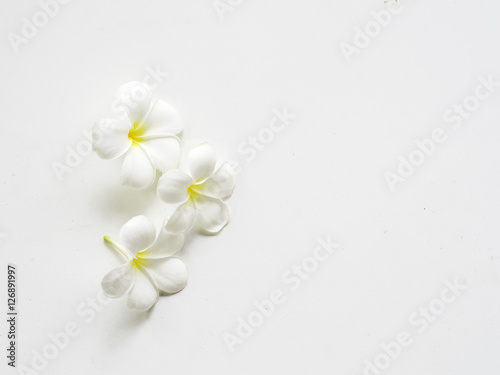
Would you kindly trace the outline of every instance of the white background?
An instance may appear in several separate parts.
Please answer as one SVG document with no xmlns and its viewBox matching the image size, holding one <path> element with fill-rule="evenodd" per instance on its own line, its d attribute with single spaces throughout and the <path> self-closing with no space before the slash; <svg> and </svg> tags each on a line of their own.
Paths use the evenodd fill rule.
<svg viewBox="0 0 500 375">
<path fill-rule="evenodd" d="M 1 280 L 6 280 L 6 265 L 13 262 L 18 268 L 18 365 L 32 366 L 33 350 L 41 352 L 50 341 L 47 334 L 60 332 L 68 322 L 75 322 L 81 331 L 47 366 L 42 374 L 157 374 L 363 374 L 366 359 L 372 362 L 382 351 L 381 344 L 393 341 L 406 330 L 413 340 L 382 374 L 493 375 L 500 372 L 500 251 L 498 244 L 500 202 L 499 149 L 500 87 L 454 131 L 442 114 L 474 93 L 480 76 L 500 81 L 498 0 L 401 1 L 402 11 L 348 63 L 339 44 L 353 42 L 355 32 L 373 19 L 369 12 L 387 8 L 383 1 L 284 1 L 245 0 L 219 18 L 211 1 L 70 1 L 15 54 L 7 33 L 21 33 L 24 17 L 31 19 L 40 8 L 36 1 L 2 2 L 0 25 L 1 194 L 0 199 Z M 150 313 L 140 314 L 127 310 L 124 298 L 110 303 L 89 323 L 76 311 L 99 292 L 101 278 L 122 260 L 102 242 L 102 235 L 117 237 L 120 226 L 134 215 L 146 214 L 160 226 L 168 208 L 156 198 L 155 188 L 138 192 L 119 185 L 119 161 L 101 161 L 94 153 L 86 156 L 60 181 L 54 172 L 54 163 L 66 163 L 69 148 L 75 151 L 95 121 L 112 114 L 113 93 L 122 83 L 141 79 L 156 66 L 168 74 L 153 92 L 177 108 L 185 122 L 184 140 L 207 140 L 214 144 L 222 160 L 236 159 L 243 167 L 230 203 L 232 220 L 219 236 L 207 237 L 193 234 L 181 254 L 191 271 L 188 287 L 176 296 L 162 297 Z M 252 300 L 267 299 L 273 289 L 282 290 L 287 298 L 231 355 L 222 336 L 236 331 L 238 317 L 246 318 L 254 309 Z M 438 126 L 446 131 L 447 139 L 392 192 L 383 175 L 388 171 L 397 172 L 398 156 L 408 157 L 418 139 L 427 138 Z M 282 281 L 282 274 L 314 252 L 317 238 L 331 236 L 341 247 L 294 291 Z M 454 277 L 469 280 L 470 286 L 421 333 L 408 318 L 433 301 Z M 285 107 L 297 117 L 250 161 L 237 150 L 244 141 L 269 125 L 274 110 Z M 0 333 L 2 353 L 7 344 L 5 322 Z M 2 311 L 6 310 L 6 288 L 1 288 Z M 3 354 L 0 373 L 8 368 Z"/>
</svg>

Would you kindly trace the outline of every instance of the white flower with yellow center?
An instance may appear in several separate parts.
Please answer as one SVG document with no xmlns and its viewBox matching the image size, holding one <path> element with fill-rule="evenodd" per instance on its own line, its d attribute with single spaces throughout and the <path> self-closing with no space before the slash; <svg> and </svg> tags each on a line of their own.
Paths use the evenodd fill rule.
<svg viewBox="0 0 500 375">
<path fill-rule="evenodd" d="M 190 151 L 187 158 L 188 173 L 178 169 L 168 170 L 158 181 L 157 191 L 160 198 L 167 203 L 181 203 L 167 221 L 164 228 L 170 233 L 183 233 L 188 231 L 197 223 L 200 229 L 209 234 L 218 233 L 227 223 L 229 219 L 229 210 L 227 205 L 222 199 L 229 197 L 232 193 L 235 183 L 235 173 L 227 162 L 223 164 L 214 172 L 216 164 L 216 157 L 214 149 L 207 142 L 197 146 Z"/>
<path fill-rule="evenodd" d="M 126 258 L 127 262 L 108 273 L 103 279 L 101 284 L 104 294 L 111 298 L 118 298 L 128 292 L 128 307 L 142 311 L 146 311 L 155 305 L 159 297 L 159 290 L 168 293 L 176 293 L 180 291 L 186 286 L 188 278 L 187 266 L 180 258 L 171 257 L 182 248 L 184 241 L 184 235 L 167 233 L 163 228 L 156 238 L 156 228 L 149 219 L 143 216 L 136 216 L 124 224 L 120 231 L 120 242 L 118 243 L 107 236 L 103 238 Z"/>
<path fill-rule="evenodd" d="M 156 177 L 156 170 L 163 172 L 178 166 L 180 154 L 180 140 L 175 136 L 182 131 L 182 123 L 177 113 L 171 106 L 161 99 L 153 99 L 150 90 L 143 84 L 139 82 L 131 82 L 120 87 L 116 94 L 120 106 L 125 110 L 126 114 L 116 119 L 103 119 L 93 127 L 93 149 L 102 159 L 114 159 L 124 155 L 123 165 L 121 171 L 121 183 L 137 189 L 143 189 L 152 185 Z"/>
</svg>

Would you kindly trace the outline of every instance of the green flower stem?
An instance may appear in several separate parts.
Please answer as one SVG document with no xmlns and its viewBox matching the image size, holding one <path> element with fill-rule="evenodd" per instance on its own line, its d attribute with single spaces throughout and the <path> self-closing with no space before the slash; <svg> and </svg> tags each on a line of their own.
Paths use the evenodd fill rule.
<svg viewBox="0 0 500 375">
<path fill-rule="evenodd" d="M 109 243 L 111 245 L 123 255 L 127 260 L 131 260 L 132 258 L 128 252 L 120 245 L 108 236 L 104 236 L 103 238 L 105 242 Z"/>
</svg>

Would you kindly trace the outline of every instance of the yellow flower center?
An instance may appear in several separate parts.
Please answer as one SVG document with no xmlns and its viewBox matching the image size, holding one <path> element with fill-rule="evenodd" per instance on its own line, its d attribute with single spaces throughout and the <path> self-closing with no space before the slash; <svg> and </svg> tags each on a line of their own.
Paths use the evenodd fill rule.
<svg viewBox="0 0 500 375">
<path fill-rule="evenodd" d="M 195 182 L 188 187 L 187 192 L 190 200 L 191 200 L 195 201 L 201 194 L 199 193 L 200 187 L 200 185 L 196 185 Z"/>
<path fill-rule="evenodd" d="M 137 269 L 137 266 L 141 264 L 141 262 L 140 258 L 136 257 L 132 260 L 132 267 L 136 267 Z"/>
<path fill-rule="evenodd" d="M 108 236 L 104 236 L 104 241 L 105 241 L 111 245 L 117 250 L 128 260 L 132 260 L 131 267 L 136 268 L 136 270 L 139 266 L 143 266 L 148 263 L 148 259 L 141 256 L 144 254 L 142 254 L 145 250 L 138 252 L 134 257 L 124 248 L 123 247 Z"/>
<path fill-rule="evenodd" d="M 133 146 L 134 145 L 142 140 L 141 139 L 144 135 L 145 130 L 146 128 L 144 124 L 140 124 L 139 122 L 135 121 L 133 125 L 128 134 L 128 138 L 133 142 Z"/>
<path fill-rule="evenodd" d="M 145 252 L 145 250 L 138 252 L 134 258 L 132 260 L 132 265 L 130 266 L 137 268 L 140 266 L 144 266 L 147 265 L 148 261 L 148 259 L 147 258 L 143 258 L 141 253 Z"/>
</svg>

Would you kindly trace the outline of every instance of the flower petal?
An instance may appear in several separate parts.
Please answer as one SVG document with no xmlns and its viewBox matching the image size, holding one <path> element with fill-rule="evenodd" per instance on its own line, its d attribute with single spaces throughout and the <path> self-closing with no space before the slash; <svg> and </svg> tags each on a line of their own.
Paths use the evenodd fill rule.
<svg viewBox="0 0 500 375">
<path fill-rule="evenodd" d="M 175 135 L 179 133 L 183 130 L 183 124 L 176 110 L 166 102 L 164 100 L 158 99 L 153 105 L 149 113 L 144 121 L 145 127 L 143 136 L 166 135 Z"/>
<path fill-rule="evenodd" d="M 131 123 L 141 124 L 146 117 L 150 109 L 151 105 L 152 96 L 151 92 L 147 86 L 140 82 L 130 82 L 120 87 L 115 93 L 115 95 L 118 100 L 119 105 L 126 111 Z"/>
<path fill-rule="evenodd" d="M 188 279 L 188 273 L 186 265 L 182 259 L 175 257 L 171 257 L 162 259 L 142 261 L 141 263 L 155 280 L 159 289 L 167 293 L 176 293 L 182 290 L 186 286 Z"/>
<path fill-rule="evenodd" d="M 197 215 L 197 223 L 202 230 L 211 234 L 218 233 L 227 223 L 229 219 L 229 210 L 226 203 L 219 199 L 201 195 L 195 200 Z"/>
<path fill-rule="evenodd" d="M 154 182 L 156 175 L 156 171 L 151 160 L 144 150 L 137 144 L 134 142 L 125 155 L 124 161 L 122 166 L 121 175 L 121 183 L 137 189 L 143 189 L 151 186 Z"/>
<path fill-rule="evenodd" d="M 140 251 L 148 249 L 155 241 L 156 237 L 156 230 L 154 224 L 145 216 L 140 215 L 132 218 L 123 225 L 120 231 L 120 243 L 130 252 L 133 257 Z"/>
<path fill-rule="evenodd" d="M 183 233 L 189 231 L 193 227 L 196 217 L 196 209 L 192 200 L 190 199 L 182 204 L 178 206 L 165 225 L 165 231 L 172 233 Z"/>
<path fill-rule="evenodd" d="M 163 172 L 165 172 L 170 169 L 177 168 L 179 162 L 181 150 L 180 141 L 176 136 L 166 136 L 151 139 L 147 139 L 140 141 L 140 147 L 142 147 L 150 157 L 153 163 L 155 168 Z"/>
<path fill-rule="evenodd" d="M 119 119 L 103 119 L 94 125 L 92 133 L 92 147 L 99 157 L 105 159 L 113 159 L 122 155 L 130 148 L 132 141 L 128 138 L 128 134 L 131 124 L 128 120 L 128 118 L 123 117 Z"/>
<path fill-rule="evenodd" d="M 138 253 L 137 256 L 143 259 L 156 259 L 168 257 L 172 256 L 176 253 L 183 247 L 184 243 L 184 235 L 180 234 L 175 234 L 169 233 L 163 228 L 157 238 L 153 245 L 147 249 L 143 251 Z"/>
<path fill-rule="evenodd" d="M 201 194 L 216 198 L 225 198 L 231 195 L 233 191 L 235 184 L 236 179 L 236 175 L 234 171 L 231 167 L 229 161 L 220 166 L 216 172 L 204 182 L 202 184 L 196 185 L 192 189 Z"/>
<path fill-rule="evenodd" d="M 117 298 L 123 295 L 130 290 L 134 283 L 135 277 L 135 273 L 132 267 L 132 259 L 130 261 L 114 269 L 107 274 L 103 279 L 101 283 L 102 288 L 104 293 L 107 297 L 113 298 Z"/>
<path fill-rule="evenodd" d="M 187 162 L 191 175 L 196 182 L 201 182 L 211 176 L 214 170 L 216 162 L 216 156 L 215 152 L 213 148 L 210 144 L 206 143 L 202 143 L 191 150 L 188 155 Z"/>
<path fill-rule="evenodd" d="M 168 203 L 175 203 L 184 202 L 189 197 L 188 190 L 189 187 L 193 182 L 192 178 L 186 173 L 177 169 L 173 169 L 168 171 L 160 177 L 157 187 L 157 191 L 159 198 Z"/>
<path fill-rule="evenodd" d="M 128 297 L 127 306 L 130 308 L 136 309 L 140 311 L 144 311 L 148 310 L 155 305 L 159 297 L 159 291 L 156 283 L 144 268 L 137 263 L 134 268 L 136 281 L 129 293 Z"/>
</svg>

